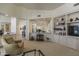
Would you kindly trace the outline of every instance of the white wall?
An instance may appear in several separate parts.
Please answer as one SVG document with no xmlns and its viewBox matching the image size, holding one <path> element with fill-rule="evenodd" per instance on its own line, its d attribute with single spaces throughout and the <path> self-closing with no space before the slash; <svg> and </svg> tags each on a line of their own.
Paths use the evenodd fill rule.
<svg viewBox="0 0 79 59">
<path fill-rule="evenodd" d="M 53 24 L 53 19 L 51 17 L 50 23 L 48 25 L 48 29 L 50 32 L 51 34 L 53 29 L 53 25 L 52 22 Z"/>
</svg>

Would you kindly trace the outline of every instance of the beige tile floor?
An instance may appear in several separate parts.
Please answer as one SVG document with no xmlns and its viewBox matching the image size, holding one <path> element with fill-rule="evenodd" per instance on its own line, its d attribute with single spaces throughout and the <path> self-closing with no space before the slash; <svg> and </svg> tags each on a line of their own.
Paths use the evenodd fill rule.
<svg viewBox="0 0 79 59">
<path fill-rule="evenodd" d="M 58 44 L 54 42 L 43 42 L 33 41 L 29 41 L 25 40 L 24 42 L 26 43 L 24 44 L 26 49 L 29 48 L 30 48 L 34 49 L 32 48 L 36 49 L 34 48 L 39 49 L 47 56 L 79 56 L 79 51 L 72 49 L 62 45 Z"/>
</svg>

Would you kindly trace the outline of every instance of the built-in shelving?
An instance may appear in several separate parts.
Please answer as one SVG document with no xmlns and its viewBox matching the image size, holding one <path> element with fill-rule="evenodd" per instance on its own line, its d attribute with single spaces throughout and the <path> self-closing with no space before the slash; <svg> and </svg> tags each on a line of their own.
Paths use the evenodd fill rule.
<svg viewBox="0 0 79 59">
<path fill-rule="evenodd" d="M 65 23 L 66 25 L 65 20 L 65 16 L 60 16 L 62 17 L 56 17 L 54 21 L 54 33 L 60 35 L 66 35 L 65 29 L 66 31 Z"/>
<path fill-rule="evenodd" d="M 54 39 L 52 41 L 66 46 L 71 48 L 79 50 L 79 11 L 78 11 L 76 12 L 75 12 L 63 15 L 59 16 L 54 18 Z M 64 20 L 63 21 L 60 19 L 64 18 Z M 64 23 L 64 24 L 63 25 L 63 23 Z M 64 28 L 66 29 L 63 29 Z M 63 34 L 64 33 L 66 34 Z M 70 33 L 71 33 L 71 34 L 70 35 Z M 73 34 L 74 33 L 76 34 Z"/>
<path fill-rule="evenodd" d="M 79 11 L 75 12 L 68 14 L 57 17 L 54 18 L 54 34 L 59 35 L 68 35 L 68 26 L 75 25 L 79 25 Z"/>
</svg>

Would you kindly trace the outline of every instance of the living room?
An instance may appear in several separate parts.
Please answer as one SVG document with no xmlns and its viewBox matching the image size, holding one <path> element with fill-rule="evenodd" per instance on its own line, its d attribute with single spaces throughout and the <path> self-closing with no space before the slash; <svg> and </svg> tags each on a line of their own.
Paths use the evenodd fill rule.
<svg viewBox="0 0 79 59">
<path fill-rule="evenodd" d="M 79 28 L 78 24 L 79 20 L 78 16 L 79 14 L 79 4 L 77 3 L 44 3 L 46 4 L 42 3 L 19 3 L 21 4 L 15 3 L 2 3 L 4 4 L 0 4 L 0 28 L 1 32 L 0 30 L 1 37 L 0 35 L 1 40 L 0 41 L 2 44 L 0 44 L 0 54 L 4 56 L 5 55 L 18 55 L 22 54 L 23 56 L 29 55 L 27 56 L 32 55 L 37 55 L 35 54 L 27 54 L 28 51 L 34 51 L 32 52 L 36 51 L 36 53 L 38 53 L 37 57 L 39 54 L 45 56 L 43 55 L 50 56 L 61 56 L 59 55 L 64 56 L 62 55 L 67 56 L 67 55 L 70 56 L 74 55 L 78 56 L 79 54 L 79 36 L 78 38 L 79 34 L 78 35 Z M 35 32 L 35 37 L 34 35 Z M 71 30 L 72 28 L 72 32 Z M 5 38 L 5 42 L 4 40 Z M 32 35 L 34 36 L 31 36 Z M 21 48 L 23 49 L 20 49 Z M 40 51 L 42 52 L 39 52 Z"/>
</svg>

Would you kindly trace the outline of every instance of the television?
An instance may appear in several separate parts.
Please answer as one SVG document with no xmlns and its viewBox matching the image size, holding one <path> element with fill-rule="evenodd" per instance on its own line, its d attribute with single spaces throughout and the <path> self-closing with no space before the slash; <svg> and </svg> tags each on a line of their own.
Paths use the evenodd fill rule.
<svg viewBox="0 0 79 59">
<path fill-rule="evenodd" d="M 75 25 L 71 26 L 72 25 L 68 26 L 68 35 L 73 36 L 79 36 L 79 25 Z"/>
</svg>

